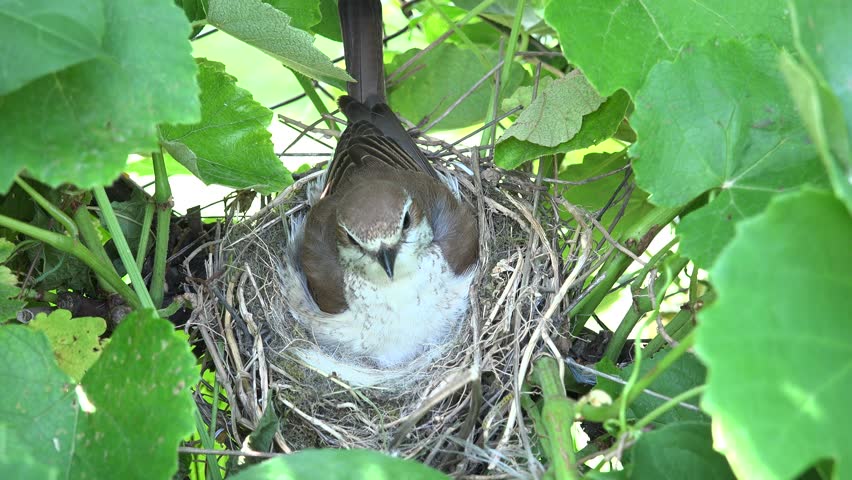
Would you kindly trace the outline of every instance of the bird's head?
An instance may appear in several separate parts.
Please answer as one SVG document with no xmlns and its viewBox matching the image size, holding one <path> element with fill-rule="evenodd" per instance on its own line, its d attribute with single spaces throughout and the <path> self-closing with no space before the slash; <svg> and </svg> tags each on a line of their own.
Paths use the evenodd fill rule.
<svg viewBox="0 0 852 480">
<path fill-rule="evenodd" d="M 417 267 L 417 254 L 432 241 L 432 230 L 424 218 L 421 208 L 406 189 L 394 182 L 375 180 L 353 185 L 341 198 L 337 213 L 337 239 L 341 261 L 346 265 L 362 269 L 368 278 L 385 278 L 389 280 L 412 273 Z"/>
</svg>

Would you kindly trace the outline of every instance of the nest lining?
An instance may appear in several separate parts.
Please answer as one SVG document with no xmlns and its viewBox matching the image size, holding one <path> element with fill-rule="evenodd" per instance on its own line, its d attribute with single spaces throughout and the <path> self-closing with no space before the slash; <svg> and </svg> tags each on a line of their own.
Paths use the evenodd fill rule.
<svg viewBox="0 0 852 480">
<path fill-rule="evenodd" d="M 406 367 L 387 373 L 371 387 L 351 386 L 330 371 L 307 364 L 293 352 L 318 350 L 309 334 L 286 314 L 278 274 L 292 221 L 306 212 L 308 187 L 321 172 L 302 178 L 256 215 L 230 227 L 207 258 L 208 282 L 196 284 L 194 321 L 213 355 L 218 377 L 231 399 L 231 434 L 240 441 L 238 425 L 254 430 L 265 410 L 273 404 L 284 419 L 275 443 L 284 451 L 326 446 L 388 450 L 459 476 L 481 472 L 525 479 L 543 472 L 530 441 L 531 426 L 520 407 L 521 386 L 535 356 L 547 354 L 561 359 L 570 343 L 565 312 L 585 293 L 580 290 L 587 276 L 603 262 L 593 251 L 588 213 L 549 194 L 540 181 L 525 174 L 478 166 L 488 166 L 439 141 L 427 139 L 427 146 L 442 145 L 448 153 L 434 166 L 459 183 L 462 197 L 474 207 L 480 226 L 480 264 L 472 288 L 469 314 L 454 336 L 431 355 L 424 355 Z M 560 217 L 557 205 L 575 218 L 571 225 Z M 215 341 L 223 339 L 226 347 L 219 355 Z"/>
</svg>

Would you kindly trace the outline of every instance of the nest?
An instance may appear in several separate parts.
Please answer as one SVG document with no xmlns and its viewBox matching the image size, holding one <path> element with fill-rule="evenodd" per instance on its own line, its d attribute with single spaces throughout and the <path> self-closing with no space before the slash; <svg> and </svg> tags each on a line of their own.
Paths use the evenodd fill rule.
<svg viewBox="0 0 852 480">
<path fill-rule="evenodd" d="M 601 263 L 590 240 L 594 219 L 582 210 L 551 194 L 541 176 L 498 170 L 487 160 L 435 139 L 420 139 L 421 147 L 430 151 L 437 170 L 458 182 L 462 198 L 476 210 L 480 235 L 480 263 L 472 291 L 469 315 L 436 356 L 388 374 L 371 387 L 354 386 L 293 353 L 312 347 L 312 338 L 286 315 L 278 276 L 291 222 L 305 214 L 308 188 L 322 175 L 319 171 L 301 178 L 255 216 L 231 225 L 207 251 L 208 280 L 195 284 L 194 324 L 201 333 L 230 402 L 229 433 L 241 443 L 240 428 L 254 430 L 265 411 L 273 406 L 282 418 L 275 442 L 282 452 L 319 447 L 368 448 L 389 451 L 406 458 L 412 458 L 458 477 L 470 475 L 529 478 L 543 473 L 532 438 L 532 424 L 520 406 L 523 381 L 538 355 L 551 355 L 561 360 L 571 346 L 566 312 L 588 291 L 585 280 Z"/>
</svg>

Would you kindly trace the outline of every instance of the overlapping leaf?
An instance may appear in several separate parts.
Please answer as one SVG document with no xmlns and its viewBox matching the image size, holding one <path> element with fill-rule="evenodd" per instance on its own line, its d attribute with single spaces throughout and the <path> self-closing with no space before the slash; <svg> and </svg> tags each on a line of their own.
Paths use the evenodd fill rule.
<svg viewBox="0 0 852 480">
<path fill-rule="evenodd" d="M 280 190 L 292 183 L 292 177 L 275 154 L 268 127 L 273 113 L 267 108 L 254 101 L 250 93 L 236 86 L 235 78 L 225 73 L 222 63 L 199 59 L 199 83 L 201 87 L 202 117 L 201 122 L 191 125 L 163 125 L 160 129 L 163 144 L 170 154 L 200 179 L 209 184 L 213 183 L 239 188 L 254 188 L 264 193 Z"/>
<path fill-rule="evenodd" d="M 98 0 L 73 0 L 61 2 L 46 0 L 23 2 L 3 2 L 0 6 L 0 63 L 0 95 L 4 95 L 37 78 L 94 58 L 100 54 L 105 30 L 104 3 Z"/>
<path fill-rule="evenodd" d="M 14 249 L 14 244 L 3 238 L 0 238 L 0 322 L 13 318 L 15 318 L 17 312 L 23 307 L 24 301 L 17 299 L 20 290 L 17 277 L 7 266 L 2 265 L 11 255 Z"/>
<path fill-rule="evenodd" d="M 34 178 L 52 186 L 68 181 L 83 188 L 110 183 L 119 175 L 129 153 L 157 148 L 156 125 L 162 122 L 193 122 L 198 120 L 198 90 L 195 80 L 195 67 L 187 38 L 190 28 L 185 15 L 169 0 L 126 0 L 105 3 L 105 29 L 102 52 L 96 58 L 34 81 L 6 96 L 0 102 L 0 142 L 4 147 L 4 159 L 0 164 L 0 193 L 6 192 L 15 174 L 24 169 Z"/>
<path fill-rule="evenodd" d="M 106 322 L 100 317 L 82 317 L 72 318 L 71 311 L 59 309 L 48 314 L 40 312 L 29 324 L 30 328 L 42 332 L 47 336 L 59 367 L 75 381 L 79 381 L 88 368 L 99 358 L 102 346 L 100 336 L 106 331 Z"/>
<path fill-rule="evenodd" d="M 687 43 L 698 44 L 710 39 L 740 38 L 763 35 L 767 36 L 782 46 L 790 43 L 790 28 L 785 3 L 774 0 L 758 0 L 747 2 L 736 0 L 699 0 L 688 2 L 677 0 L 602 0 L 590 2 L 585 0 L 551 1 L 545 9 L 545 20 L 559 32 L 560 44 L 567 59 L 579 67 L 602 95 L 610 95 L 621 87 L 634 95 L 653 66 L 662 60 L 673 60 Z"/>
<path fill-rule="evenodd" d="M 777 49 L 766 41 L 743 43 L 730 41 L 709 43 L 684 52 L 678 60 L 657 65 L 636 97 L 636 109 L 630 120 L 640 139 L 630 148 L 638 184 L 651 194 L 650 200 L 657 205 L 674 207 L 684 205 L 708 190 L 715 189 L 719 192 L 709 205 L 685 218 L 677 231 L 683 239 L 682 251 L 702 266 L 708 266 L 731 237 L 736 222 L 762 210 L 773 195 L 804 184 L 824 182 L 824 172 L 795 110 L 777 66 Z"/>
<path fill-rule="evenodd" d="M 345 82 L 352 80 L 346 72 L 334 66 L 326 55 L 313 46 L 313 37 L 307 32 L 294 27 L 289 16 L 276 8 L 259 0 L 210 0 L 207 20 L 212 25 L 274 57 L 288 67 L 310 77 L 340 86 L 345 86 Z"/>
<path fill-rule="evenodd" d="M 0 417 L 27 450 L 44 465 L 65 473 L 63 478 L 117 478 L 128 479 L 169 478 L 177 469 L 177 443 L 193 430 L 192 412 L 195 407 L 188 388 L 193 381 L 195 360 L 185 341 L 176 337 L 169 322 L 159 318 L 151 311 L 130 314 L 116 330 L 100 359 L 90 368 L 78 389 L 57 366 L 47 338 L 43 333 L 23 326 L 0 326 L 0 360 L 6 365 L 27 365 L 21 369 L 6 369 L 0 373 Z"/>
<path fill-rule="evenodd" d="M 759 479 L 793 478 L 821 458 L 834 460 L 834 478 L 848 478 L 852 473 L 852 439 L 847 422 L 852 386 L 852 323 L 848 320 L 852 305 L 850 274 L 852 270 L 852 220 L 843 204 L 827 193 L 808 190 L 776 198 L 762 214 L 740 223 L 736 236 L 710 270 L 710 277 L 718 291 L 718 301 L 700 313 L 696 350 L 708 367 L 708 386 L 702 405 L 713 417 L 715 445 L 723 450 L 740 478 Z"/>
<path fill-rule="evenodd" d="M 722 480 L 735 478 L 725 458 L 713 450 L 710 424 L 698 422 L 682 422 L 665 426 L 657 430 L 642 434 L 638 441 L 628 452 L 626 469 L 631 480 Z"/>
</svg>

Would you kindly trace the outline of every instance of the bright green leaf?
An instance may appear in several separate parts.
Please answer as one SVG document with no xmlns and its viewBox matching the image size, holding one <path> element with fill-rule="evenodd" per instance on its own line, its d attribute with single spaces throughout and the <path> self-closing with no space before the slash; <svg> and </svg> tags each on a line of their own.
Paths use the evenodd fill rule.
<svg viewBox="0 0 852 480">
<path fill-rule="evenodd" d="M 788 45 L 790 41 L 789 19 L 785 4 L 776 0 L 757 0 L 746 2 L 739 0 L 705 0 L 686 2 L 679 0 L 564 0 L 550 2 L 545 10 L 545 20 L 559 32 L 560 44 L 567 59 L 579 67 L 602 95 L 609 95 L 621 87 L 634 95 L 652 67 L 662 60 L 673 60 L 687 43 L 698 44 L 710 39 L 743 38 L 750 36 L 766 35 L 780 45 Z"/>
<path fill-rule="evenodd" d="M 415 123 L 425 119 L 432 120 L 441 115 L 462 96 L 499 61 L 497 51 L 480 49 L 485 58 L 485 62 L 471 50 L 452 44 L 444 44 L 426 53 L 403 73 L 405 80 L 389 89 L 389 104 L 405 118 Z M 434 128 L 439 130 L 465 127 L 484 121 L 492 95 L 493 82 L 487 81 L 462 102 Z M 509 83 L 501 87 L 502 95 L 509 96 L 521 82 L 527 73 L 518 65 L 514 63 Z M 420 51 L 413 49 L 395 57 L 393 61 L 387 68 L 391 74 Z"/>
<path fill-rule="evenodd" d="M 298 29 L 305 30 L 309 30 L 321 20 L 320 2 L 313 0 L 262 0 L 263 2 L 272 6 L 290 17 L 292 27 Z"/>
<path fill-rule="evenodd" d="M 232 477 L 235 480 L 299 480 L 311 478 L 350 480 L 390 480 L 395 479 L 418 480 L 449 480 L 446 475 L 417 462 L 388 456 L 379 452 L 367 450 L 342 450 L 326 449 L 324 450 L 305 450 L 289 455 L 266 461 L 259 465 L 251 467 Z"/>
<path fill-rule="evenodd" d="M 37 0 L 27 2 L 7 1 L 0 3 L 0 54 L 0 95 L 5 95 L 37 78 L 94 58 L 100 54 L 105 30 L 104 19 L 104 6 L 101 0 L 73 0 L 62 2 L 46 0 Z"/>
<path fill-rule="evenodd" d="M 519 140 L 513 137 L 509 137 L 497 144 L 495 151 L 495 163 L 503 169 L 513 169 L 530 160 L 543 156 L 569 152 L 591 146 L 609 138 L 614 134 L 623 120 L 630 101 L 629 96 L 623 91 L 618 91 L 601 104 L 597 110 L 584 116 L 581 129 L 568 141 L 552 147 L 547 147 Z"/>
<path fill-rule="evenodd" d="M 763 209 L 773 195 L 809 183 L 820 184 L 824 183 L 824 173 L 790 99 L 784 82 L 776 67 L 777 50 L 767 42 L 741 43 L 730 41 L 711 43 L 685 51 L 675 62 L 662 62 L 651 71 L 646 83 L 636 96 L 636 106 L 630 122 L 640 138 L 630 149 L 638 184 L 651 194 L 650 201 L 658 205 L 674 207 L 684 205 L 709 189 L 718 189 L 718 195 L 710 204 L 693 214 L 699 216 L 691 220 L 688 215 L 678 233 L 683 239 L 682 252 L 704 267 L 709 265 L 733 233 L 733 224 Z"/>
<path fill-rule="evenodd" d="M 638 441 L 628 452 L 626 469 L 631 480 L 722 480 L 735 478 L 725 457 L 714 451 L 709 423 L 683 422 L 664 426 L 659 429 L 642 434 Z M 740 478 L 754 478 L 748 476 Z"/>
<path fill-rule="evenodd" d="M 119 325 L 98 361 L 90 368 L 77 388 L 57 366 L 48 341 L 43 333 L 18 325 L 0 327 L 0 362 L 6 365 L 27 365 L 24 369 L 5 370 L 0 376 L 0 417 L 41 464 L 67 472 L 63 478 L 113 478 L 130 479 L 169 478 L 177 469 L 177 445 L 194 427 L 192 414 L 195 407 L 188 388 L 195 380 L 195 360 L 186 342 L 177 337 L 170 322 L 159 318 L 151 311 L 133 312 Z"/>
<path fill-rule="evenodd" d="M 535 144 L 547 147 L 554 147 L 571 139 L 579 132 L 584 116 L 598 109 L 605 99 L 596 92 L 581 74 L 567 76 L 553 81 L 541 89 L 536 97 L 505 132 L 501 140 L 512 137 Z"/>
<path fill-rule="evenodd" d="M 847 420 L 852 389 L 852 323 L 848 320 L 852 307 L 852 285 L 849 274 L 852 270 L 852 220 L 844 205 L 827 193 L 807 190 L 777 197 L 762 214 L 739 223 L 736 236 L 710 270 L 710 278 L 718 291 L 718 300 L 700 313 L 696 350 L 708 368 L 708 386 L 702 405 L 713 416 L 715 445 L 725 453 L 740 478 L 759 479 L 793 478 L 819 459 L 834 459 L 836 478 L 848 478 L 852 469 L 852 437 Z"/>
<path fill-rule="evenodd" d="M 160 129 L 163 144 L 169 153 L 206 184 L 214 183 L 237 188 L 253 188 L 263 193 L 268 193 L 280 190 L 293 182 L 292 177 L 275 154 L 268 127 L 272 118 L 272 111 L 254 101 L 249 92 L 236 86 L 235 78 L 225 73 L 223 64 L 199 58 L 199 82 L 201 86 L 202 118 L 200 123 L 192 125 L 162 125 Z"/>
<path fill-rule="evenodd" d="M 187 38 L 190 28 L 185 15 L 169 0 L 125 0 L 105 3 L 106 30 L 104 34 L 103 51 L 96 59 L 73 66 L 49 76 L 43 77 L 0 99 L 0 143 L 4 148 L 4 159 L 0 164 L 0 194 L 5 192 L 18 172 L 25 168 L 30 176 L 51 186 L 68 181 L 83 188 L 109 184 L 120 174 L 129 153 L 157 148 L 156 124 L 163 122 L 194 122 L 198 120 L 198 88 L 195 81 L 196 68 L 190 54 L 190 45 Z"/>
<path fill-rule="evenodd" d="M 353 80 L 345 71 L 334 66 L 326 55 L 313 46 L 313 37 L 308 33 L 292 26 L 290 17 L 272 6 L 257 0 L 209 0 L 208 22 L 236 38 L 253 46 L 278 60 L 288 67 L 312 78 L 343 87 L 345 82 Z"/>
<path fill-rule="evenodd" d="M 16 275 L 7 267 L 1 264 L 5 262 L 11 255 L 15 248 L 14 244 L 3 238 L 0 238 L 0 322 L 10 319 L 15 318 L 17 313 L 22 309 L 25 303 L 24 301 L 16 299 L 20 292 Z"/>
<path fill-rule="evenodd" d="M 72 314 L 69 310 L 58 309 L 48 314 L 40 313 L 28 324 L 30 328 L 46 334 L 53 350 L 58 366 L 75 381 L 79 381 L 87 370 L 100 356 L 102 347 L 100 336 L 106 331 L 106 322 L 100 317 L 82 317 L 72 318 Z"/>
<path fill-rule="evenodd" d="M 852 6 L 849 2 L 833 0 L 825 2 L 790 2 L 796 47 L 801 61 L 783 51 L 780 62 L 792 96 L 825 165 L 835 191 L 852 212 L 852 108 L 852 60 L 848 54 L 848 48 L 852 41 L 852 34 L 848 27 L 848 19 L 852 17 Z"/>
</svg>

